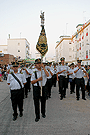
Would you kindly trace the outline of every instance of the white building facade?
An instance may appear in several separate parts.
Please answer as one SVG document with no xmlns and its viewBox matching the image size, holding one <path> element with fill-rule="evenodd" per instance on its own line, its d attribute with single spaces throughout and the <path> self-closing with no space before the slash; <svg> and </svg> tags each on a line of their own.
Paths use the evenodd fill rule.
<svg viewBox="0 0 90 135">
<path fill-rule="evenodd" d="M 76 29 L 77 27 L 77 31 L 72 37 L 72 41 L 73 39 L 72 43 L 74 52 L 73 51 L 74 56 L 72 60 L 72 62 L 75 62 L 75 64 L 78 59 L 82 60 L 82 64 L 85 65 L 90 65 L 90 19 L 89 21 L 84 24 L 85 25 L 81 24 L 77 25 Z"/>
<path fill-rule="evenodd" d="M 77 28 L 77 32 L 76 32 L 72 35 L 71 39 L 68 39 L 67 41 L 67 38 L 63 37 L 62 36 L 63 40 L 62 38 L 58 44 L 57 44 L 55 49 L 56 51 L 56 62 L 59 62 L 60 61 L 60 57 L 64 57 L 63 56 L 66 58 L 66 62 L 70 63 L 75 62 L 73 63 L 77 63 L 77 60 L 82 60 L 82 64 L 85 65 L 90 65 L 90 19 L 89 21 L 84 24 L 84 25 L 82 24 L 78 24 L 76 28 Z M 66 43 L 65 41 L 66 40 Z"/>
<path fill-rule="evenodd" d="M 30 57 L 30 43 L 26 40 L 28 39 L 22 38 L 19 38 L 15 39 L 8 39 L 7 42 L 8 48 L 7 46 L 7 51 L 8 53 L 13 55 L 18 58 L 25 59 L 29 59 Z"/>
<path fill-rule="evenodd" d="M 65 57 L 65 60 L 67 63 L 72 61 L 72 50 L 71 41 L 71 37 L 69 36 L 60 36 L 60 41 L 57 45 L 55 49 L 56 49 L 56 62 L 60 62 L 60 58 L 63 57 Z"/>
</svg>

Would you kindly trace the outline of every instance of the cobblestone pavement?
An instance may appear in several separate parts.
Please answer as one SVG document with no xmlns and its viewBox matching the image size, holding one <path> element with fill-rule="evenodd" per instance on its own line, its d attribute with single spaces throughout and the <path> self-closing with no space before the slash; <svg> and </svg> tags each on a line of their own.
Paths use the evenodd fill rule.
<svg viewBox="0 0 90 135">
<path fill-rule="evenodd" d="M 23 117 L 19 117 L 19 115 L 16 121 L 13 121 L 12 118 L 12 113 L 13 113 L 11 105 L 9 89 L 6 83 L 6 81 L 5 81 L 1 83 L 0 84 L 0 135 L 89 135 L 90 133 L 90 99 L 86 93 L 87 100 L 85 101 L 80 98 L 80 99 L 78 102 L 75 98 L 75 94 L 69 94 L 70 92 L 67 88 L 67 97 L 61 101 L 59 98 L 58 89 L 58 87 L 53 87 L 52 90 L 52 98 L 48 100 L 47 99 L 46 110 L 46 118 L 40 118 L 39 122 L 35 122 L 34 106 L 33 102 L 32 93 L 32 89 L 30 93 L 29 91 L 28 98 L 24 99 L 24 113 Z"/>
</svg>

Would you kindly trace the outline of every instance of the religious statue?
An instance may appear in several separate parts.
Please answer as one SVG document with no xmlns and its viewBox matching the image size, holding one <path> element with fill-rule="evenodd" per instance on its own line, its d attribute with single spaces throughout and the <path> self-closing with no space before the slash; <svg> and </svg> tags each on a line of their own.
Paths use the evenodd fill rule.
<svg viewBox="0 0 90 135">
<path fill-rule="evenodd" d="M 48 50 L 47 41 L 47 40 L 44 27 L 44 19 L 45 21 L 44 16 L 44 12 L 41 11 L 41 16 L 40 14 L 41 21 L 41 25 L 42 29 L 37 43 L 36 48 L 42 55 L 43 57 L 45 55 Z"/>
<path fill-rule="evenodd" d="M 41 16 L 40 14 L 41 21 L 41 25 L 43 28 L 44 24 L 44 20 L 45 22 L 44 16 L 44 12 L 41 11 Z"/>
</svg>

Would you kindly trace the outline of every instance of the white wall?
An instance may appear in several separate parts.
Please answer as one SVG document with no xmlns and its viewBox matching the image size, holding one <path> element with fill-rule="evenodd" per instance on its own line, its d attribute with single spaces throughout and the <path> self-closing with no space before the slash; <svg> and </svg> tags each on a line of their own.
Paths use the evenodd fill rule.
<svg viewBox="0 0 90 135">
<path fill-rule="evenodd" d="M 28 54 L 26 54 L 26 52 L 31 50 L 28 50 L 28 48 L 26 48 L 26 45 L 28 45 L 29 46 L 29 43 L 26 41 L 26 39 L 8 39 L 7 43 L 8 42 L 8 52 L 9 54 L 13 54 L 14 56 L 19 57 L 20 55 L 21 59 L 25 59 L 28 58 L 26 56 L 30 56 Z M 29 47 L 29 48 L 31 48 Z M 29 53 L 29 54 L 31 54 Z M 20 52 L 19 51 L 20 51 Z"/>
<path fill-rule="evenodd" d="M 7 53 L 7 45 L 0 45 L 0 53 L 8 54 Z"/>
</svg>

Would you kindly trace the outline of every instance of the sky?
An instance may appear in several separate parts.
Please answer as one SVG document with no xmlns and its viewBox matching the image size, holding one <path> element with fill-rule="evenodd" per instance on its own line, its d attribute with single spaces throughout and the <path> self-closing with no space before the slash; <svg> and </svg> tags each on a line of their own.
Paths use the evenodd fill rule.
<svg viewBox="0 0 90 135">
<path fill-rule="evenodd" d="M 68 35 L 72 36 L 76 31 L 76 27 L 79 23 L 80 24 L 84 23 L 90 19 L 90 0 L 65 0 L 44 0 L 46 1 L 40 0 L 0 0 L 0 45 L 5 45 L 7 44 L 8 34 L 10 34 L 10 37 L 13 38 L 25 38 L 29 41 L 30 45 L 30 53 L 32 54 L 32 58 L 35 58 L 36 49 L 36 45 L 38 41 L 39 36 L 41 31 L 41 26 L 40 28 L 41 22 L 40 16 L 41 12 L 41 9 L 44 13 L 45 11 L 45 28 L 48 46 L 48 51 L 45 57 L 54 57 L 55 55 L 55 50 L 56 42 L 61 40 L 60 39 L 59 37 L 62 35 Z"/>
</svg>

